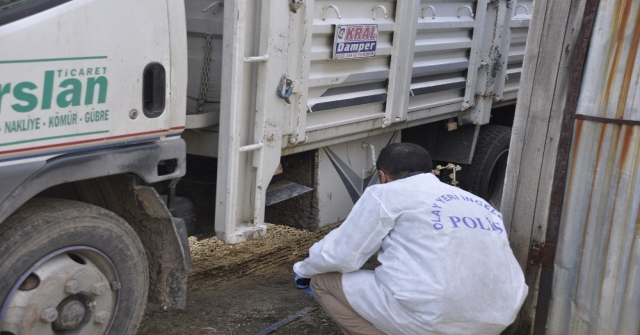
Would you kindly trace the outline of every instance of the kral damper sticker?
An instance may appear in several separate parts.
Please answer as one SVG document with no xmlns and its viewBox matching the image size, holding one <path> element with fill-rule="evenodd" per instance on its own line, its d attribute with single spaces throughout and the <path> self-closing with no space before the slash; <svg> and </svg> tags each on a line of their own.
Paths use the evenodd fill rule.
<svg viewBox="0 0 640 335">
<path fill-rule="evenodd" d="M 332 59 L 337 60 L 353 59 L 374 57 L 376 53 L 378 32 L 378 24 L 367 24 L 365 25 L 336 25 L 334 40 L 333 55 Z"/>
</svg>

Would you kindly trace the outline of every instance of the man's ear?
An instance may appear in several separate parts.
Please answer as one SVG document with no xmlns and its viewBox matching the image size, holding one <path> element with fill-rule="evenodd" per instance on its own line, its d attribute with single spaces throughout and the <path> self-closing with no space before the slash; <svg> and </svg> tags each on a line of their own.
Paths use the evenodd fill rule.
<svg viewBox="0 0 640 335">
<path fill-rule="evenodd" d="M 383 171 L 382 170 L 378 170 L 379 177 L 381 185 L 382 184 L 384 184 L 390 182 L 391 180 L 387 174 Z"/>
</svg>

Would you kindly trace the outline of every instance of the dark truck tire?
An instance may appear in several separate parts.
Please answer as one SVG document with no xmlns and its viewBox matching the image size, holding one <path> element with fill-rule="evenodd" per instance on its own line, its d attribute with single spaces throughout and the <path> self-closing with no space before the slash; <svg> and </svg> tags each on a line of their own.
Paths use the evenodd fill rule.
<svg viewBox="0 0 640 335">
<path fill-rule="evenodd" d="M 188 236 L 193 236 L 201 232 L 200 231 L 197 226 L 196 217 L 196 213 L 194 204 L 189 198 L 180 196 L 175 196 L 173 207 L 172 216 L 180 218 L 184 221 Z M 166 206 L 168 196 L 166 195 L 161 195 L 161 198 Z"/>
<path fill-rule="evenodd" d="M 145 252 L 137 235 L 125 221 L 113 213 L 101 208 L 81 202 L 53 199 L 36 199 L 27 203 L 0 225 L 0 315 L 0 333 L 5 335 L 53 333 L 60 334 L 135 334 L 142 317 L 147 299 L 149 275 Z M 20 305 L 28 307 L 24 308 L 14 307 Z"/>
<path fill-rule="evenodd" d="M 511 133 L 511 128 L 504 126 L 494 125 L 489 124 L 481 127 L 471 165 L 461 165 L 462 169 L 459 173 L 459 186 L 463 189 L 483 198 L 495 208 L 500 209 L 507 163 Z"/>
</svg>

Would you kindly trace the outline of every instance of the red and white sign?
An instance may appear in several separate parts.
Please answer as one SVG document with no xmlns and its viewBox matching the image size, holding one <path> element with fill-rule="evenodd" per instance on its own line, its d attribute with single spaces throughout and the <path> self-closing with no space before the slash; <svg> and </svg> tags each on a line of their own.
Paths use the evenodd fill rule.
<svg viewBox="0 0 640 335">
<path fill-rule="evenodd" d="M 333 55 L 332 59 L 336 60 L 353 59 L 366 58 L 375 57 L 377 47 L 378 29 L 378 24 L 368 24 L 366 25 L 336 25 L 335 30 L 333 51 Z"/>
</svg>

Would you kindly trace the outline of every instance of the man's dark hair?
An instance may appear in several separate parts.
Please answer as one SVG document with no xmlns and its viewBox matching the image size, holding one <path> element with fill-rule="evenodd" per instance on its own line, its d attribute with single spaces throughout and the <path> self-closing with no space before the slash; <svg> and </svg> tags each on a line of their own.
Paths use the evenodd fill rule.
<svg viewBox="0 0 640 335">
<path fill-rule="evenodd" d="M 432 170 L 432 162 L 429 153 L 423 148 L 415 144 L 407 143 L 394 143 L 383 148 L 380 153 L 376 164 L 376 168 L 385 172 L 388 176 L 394 180 L 402 178 L 408 174 L 414 172 L 419 172 L 430 173 Z"/>
</svg>

